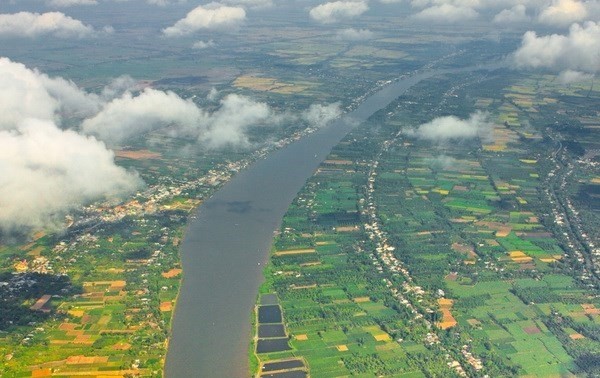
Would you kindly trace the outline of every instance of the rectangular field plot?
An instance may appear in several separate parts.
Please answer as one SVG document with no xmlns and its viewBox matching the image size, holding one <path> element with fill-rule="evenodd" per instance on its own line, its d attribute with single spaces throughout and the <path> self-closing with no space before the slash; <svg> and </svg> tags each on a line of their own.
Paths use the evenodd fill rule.
<svg viewBox="0 0 600 378">
<path fill-rule="evenodd" d="M 258 337 L 261 338 L 282 337 L 286 336 L 285 332 L 285 328 L 283 324 L 259 324 L 258 329 Z"/>
<path fill-rule="evenodd" d="M 282 323 L 282 316 L 281 309 L 279 305 L 269 305 L 267 306 L 259 306 L 258 311 L 258 323 Z"/>
<path fill-rule="evenodd" d="M 284 351 L 291 349 L 288 344 L 288 338 L 286 337 L 284 338 L 280 338 L 260 339 L 257 341 L 256 352 L 259 353 L 270 353 Z"/>
</svg>

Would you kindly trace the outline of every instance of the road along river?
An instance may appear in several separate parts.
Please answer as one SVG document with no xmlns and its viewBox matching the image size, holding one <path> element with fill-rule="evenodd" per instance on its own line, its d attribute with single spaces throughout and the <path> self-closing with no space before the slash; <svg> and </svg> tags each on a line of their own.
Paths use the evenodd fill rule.
<svg viewBox="0 0 600 378">
<path fill-rule="evenodd" d="M 327 126 L 304 138 L 268 155 L 237 175 L 221 189 L 199 207 L 195 219 L 190 220 L 181 249 L 181 254 L 184 277 L 176 308 L 165 369 L 166 378 L 217 377 L 249 377 L 248 351 L 251 334 L 251 313 L 262 278 L 262 270 L 267 260 L 274 232 L 279 226 L 284 214 L 298 192 L 335 145 L 355 126 L 389 104 L 411 87 L 425 79 L 445 73 L 472 71 L 477 67 L 458 70 L 436 70 L 417 74 L 392 83 L 371 95 L 356 109 Z"/>
</svg>

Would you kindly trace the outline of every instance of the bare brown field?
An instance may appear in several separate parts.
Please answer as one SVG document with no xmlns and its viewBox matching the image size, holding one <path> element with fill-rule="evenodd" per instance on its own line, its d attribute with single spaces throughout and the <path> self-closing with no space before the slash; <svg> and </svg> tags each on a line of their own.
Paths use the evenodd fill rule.
<svg viewBox="0 0 600 378">
<path fill-rule="evenodd" d="M 114 152 L 116 157 L 129 159 L 136 160 L 160 159 L 163 156 L 159 153 L 147 150 L 120 150 Z"/>
<path fill-rule="evenodd" d="M 291 289 L 297 290 L 302 289 L 307 289 L 316 288 L 317 286 L 317 284 L 305 285 L 301 286 L 297 286 L 293 284 L 291 287 Z"/>
<path fill-rule="evenodd" d="M 354 232 L 359 231 L 359 227 L 357 226 L 343 226 L 339 227 L 336 227 L 336 231 L 339 232 Z"/>
<path fill-rule="evenodd" d="M 159 308 L 162 312 L 172 311 L 173 307 L 173 305 L 172 301 L 168 301 L 164 302 L 161 302 Z"/>
<path fill-rule="evenodd" d="M 169 270 L 169 271 L 161 273 L 161 275 L 165 278 L 174 278 L 178 276 L 182 273 L 182 269 L 172 268 L 174 269 Z"/>
</svg>

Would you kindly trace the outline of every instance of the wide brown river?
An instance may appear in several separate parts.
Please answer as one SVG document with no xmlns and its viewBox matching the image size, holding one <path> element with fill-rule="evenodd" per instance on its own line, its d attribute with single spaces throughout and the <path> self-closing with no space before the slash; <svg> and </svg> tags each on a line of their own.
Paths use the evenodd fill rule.
<svg viewBox="0 0 600 378">
<path fill-rule="evenodd" d="M 274 231 L 279 227 L 282 217 L 298 192 L 331 150 L 353 127 L 390 103 L 412 86 L 424 79 L 451 71 L 438 70 L 418 74 L 390 84 L 370 96 L 355 110 L 316 132 L 269 155 L 237 175 L 198 208 L 196 219 L 191 219 L 181 248 L 182 263 L 184 274 L 180 295 L 176 307 L 165 370 L 166 378 L 219 377 L 232 378 L 249 376 L 248 359 L 249 342 L 251 337 L 251 315 L 272 241 Z"/>
</svg>

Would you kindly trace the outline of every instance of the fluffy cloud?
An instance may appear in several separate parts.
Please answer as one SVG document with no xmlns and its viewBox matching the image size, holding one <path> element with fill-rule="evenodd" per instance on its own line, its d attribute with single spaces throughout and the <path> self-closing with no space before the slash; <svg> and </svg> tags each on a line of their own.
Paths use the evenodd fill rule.
<svg viewBox="0 0 600 378">
<path fill-rule="evenodd" d="M 127 92 L 138 89 L 138 84 L 132 77 L 125 75 L 112 80 L 108 85 L 104 87 L 101 93 L 101 98 L 105 101 L 109 101 L 115 98 L 119 97 L 123 95 Z"/>
<path fill-rule="evenodd" d="M 67 7 L 79 5 L 97 5 L 97 0 L 49 0 L 46 2 L 49 6 L 56 7 Z"/>
<path fill-rule="evenodd" d="M 5 58 L 0 59 L 0 146 L 0 229 L 8 232 L 22 228 L 59 226 L 62 218 L 68 211 L 91 201 L 130 192 L 142 184 L 139 178 L 114 164 L 113 153 L 101 142 L 92 137 L 86 137 L 74 131 L 61 129 L 57 125 L 63 115 L 70 114 L 85 115 L 98 111 L 102 101 L 100 96 L 87 94 L 79 89 L 72 83 L 61 78 L 52 78 Z"/>
<path fill-rule="evenodd" d="M 262 103 L 256 102 L 247 97 L 234 94 L 230 94 L 221 100 L 219 109 L 208 117 L 206 121 L 206 130 L 199 137 L 199 141 L 211 148 L 218 148 L 230 145 L 237 146 L 247 146 L 249 143 L 246 132 L 249 127 L 262 124 L 268 124 L 273 114 L 271 110 L 266 104 Z"/>
<path fill-rule="evenodd" d="M 204 6 L 199 6 L 191 11 L 182 19 L 176 22 L 174 25 L 163 30 L 164 36 L 173 37 L 187 35 L 203 29 L 218 30 L 222 30 L 233 27 L 239 26 L 246 18 L 246 13 L 244 9 L 240 7 L 235 7 L 227 6 L 217 3 L 211 3 Z"/>
<path fill-rule="evenodd" d="M 247 97 L 234 94 L 229 95 L 220 100 L 220 107 L 213 113 L 206 112 L 198 107 L 190 100 L 185 100 L 172 92 L 165 92 L 148 88 L 135 97 L 131 92 L 111 101 L 95 116 L 84 121 L 82 125 L 82 130 L 112 144 L 117 144 L 150 131 L 169 126 L 172 133 L 196 139 L 202 144 L 210 148 L 220 148 L 226 146 L 248 146 L 247 129 L 252 126 L 269 123 L 273 113 L 267 105 L 253 100 Z"/>
<path fill-rule="evenodd" d="M 523 4 L 519 4 L 509 9 L 505 9 L 500 12 L 496 14 L 493 20 L 494 23 L 509 23 L 526 22 L 530 20 L 529 16 L 527 16 L 526 12 L 526 8 Z"/>
<path fill-rule="evenodd" d="M 0 90 L 0 129 L 11 129 L 20 121 L 26 118 L 34 118 L 46 120 L 59 120 L 61 115 L 80 115 L 85 116 L 95 113 L 100 107 L 100 100 L 98 96 L 81 91 L 75 84 L 61 78 L 52 78 L 35 70 L 28 69 L 25 65 L 13 62 L 6 58 L 0 58 L 0 81 L 2 90 Z"/>
<path fill-rule="evenodd" d="M 342 114 L 341 103 L 338 102 L 326 105 L 318 104 L 313 104 L 302 114 L 302 118 L 312 126 L 315 127 L 322 127 L 326 125 L 335 119 L 340 117 Z"/>
<path fill-rule="evenodd" d="M 195 42 L 192 46 L 192 48 L 197 49 L 204 49 L 216 46 L 213 40 L 209 40 L 207 41 L 199 41 Z"/>
<path fill-rule="evenodd" d="M 431 168 L 435 169 L 448 170 L 455 170 L 464 169 L 464 163 L 458 160 L 453 157 L 446 155 L 439 155 L 434 158 L 428 159 Z"/>
<path fill-rule="evenodd" d="M 600 1 L 595 0 L 463 0 L 406 0 L 413 7 L 421 10 L 414 16 L 426 20 L 443 21 L 445 17 L 454 22 L 471 19 L 476 17 L 494 15 L 493 21 L 498 23 L 515 22 L 525 22 L 530 20 L 530 16 L 536 15 L 535 19 L 540 23 L 556 26 L 567 26 L 574 22 L 588 20 L 597 20 L 600 15 Z M 386 3 L 387 0 L 379 0 Z"/>
<path fill-rule="evenodd" d="M 585 4 L 576 0 L 554 0 L 553 4 L 542 10 L 538 18 L 539 22 L 546 24 L 560 26 L 567 26 L 572 24 L 573 22 L 585 20 L 588 15 L 588 11 Z"/>
<path fill-rule="evenodd" d="M 172 92 L 164 92 L 148 88 L 135 97 L 129 91 L 121 97 L 113 100 L 106 105 L 101 112 L 83 122 L 82 129 L 85 133 L 97 135 L 100 139 L 113 143 L 118 143 L 127 139 L 167 125 L 173 124 L 184 130 L 191 130 L 201 123 L 205 117 L 204 113 L 190 100 L 184 100 Z"/>
<path fill-rule="evenodd" d="M 0 229 L 8 232 L 24 228 L 60 227 L 66 212 L 90 201 L 122 195 L 130 192 L 141 186 L 141 180 L 135 175 L 114 164 L 114 155 L 104 144 L 91 137 L 85 137 L 73 131 L 59 129 L 53 122 L 33 119 L 24 119 L 14 129 L 0 132 L 0 207 Z"/>
<path fill-rule="evenodd" d="M 591 81 L 594 79 L 594 75 L 572 70 L 566 70 L 562 71 L 558 77 L 559 82 L 565 85 L 578 82 Z"/>
<path fill-rule="evenodd" d="M 454 116 L 439 117 L 427 123 L 421 125 L 415 130 L 408 131 L 408 135 L 414 136 L 420 139 L 432 141 L 437 143 L 441 143 L 450 140 L 481 138 L 488 139 L 490 135 L 492 125 L 487 120 L 488 116 L 486 113 L 476 112 L 467 119 L 464 120 Z"/>
<path fill-rule="evenodd" d="M 533 31 L 529 31 L 524 34 L 520 48 L 514 54 L 514 61 L 517 67 L 544 68 L 559 70 L 571 70 L 594 73 L 600 69 L 600 24 L 593 22 L 587 22 L 582 25 L 575 24 L 570 27 L 568 35 L 555 34 L 544 36 L 539 36 Z"/>
<path fill-rule="evenodd" d="M 367 2 L 363 0 L 359 1 L 338 1 L 325 3 L 312 8 L 309 13 L 310 17 L 315 21 L 326 24 L 329 23 L 333 23 L 356 17 L 367 11 L 369 8 Z"/>
<path fill-rule="evenodd" d="M 371 39 L 374 37 L 374 33 L 367 29 L 359 29 L 349 28 L 341 30 L 336 33 L 336 37 L 339 39 L 349 41 L 363 41 Z"/>
<path fill-rule="evenodd" d="M 26 37 L 33 38 L 46 35 L 50 35 L 62 38 L 81 38 L 93 35 L 95 30 L 90 26 L 85 25 L 80 21 L 67 16 L 60 12 L 50 12 L 41 14 L 37 13 L 23 12 L 12 14 L 0 14 L 0 36 L 19 37 Z"/>
<path fill-rule="evenodd" d="M 450 23 L 475 19 L 480 15 L 472 8 L 464 6 L 458 6 L 450 4 L 443 4 L 429 7 L 424 9 L 413 16 L 417 20 L 431 21 L 435 22 Z"/>
</svg>

